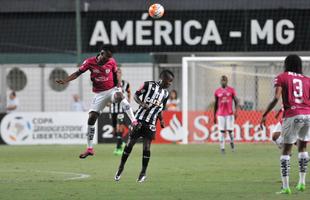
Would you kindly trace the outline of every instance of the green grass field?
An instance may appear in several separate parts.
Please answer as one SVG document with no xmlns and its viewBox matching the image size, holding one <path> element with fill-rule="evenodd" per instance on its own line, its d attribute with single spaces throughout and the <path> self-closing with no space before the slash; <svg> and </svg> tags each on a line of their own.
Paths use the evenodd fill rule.
<svg viewBox="0 0 310 200">
<path fill-rule="evenodd" d="M 233 153 L 229 151 L 224 156 L 220 154 L 216 144 L 208 144 L 204 145 L 153 145 L 151 159 L 148 172 L 148 180 L 142 184 L 135 183 L 141 166 L 141 145 L 137 145 L 127 163 L 127 167 L 124 172 L 121 181 L 117 183 L 113 180 L 120 158 L 112 155 L 113 145 L 96 145 L 97 156 L 84 160 L 79 160 L 78 155 L 84 148 L 84 146 L 0 146 L 0 200 L 17 200 L 78 199 L 88 200 L 101 199 L 111 199 L 115 200 L 128 199 L 159 199 L 163 200 L 178 199 L 227 199 L 231 200 L 238 199 L 292 199 L 310 199 L 310 189 L 302 193 L 296 191 L 294 187 L 298 178 L 298 171 L 296 149 L 291 162 L 291 187 L 294 193 L 289 196 L 278 195 L 274 193 L 280 189 L 279 167 L 279 151 L 273 144 L 237 144 L 237 152 Z M 81 179 L 76 179 L 81 174 L 86 174 L 91 176 Z"/>
</svg>

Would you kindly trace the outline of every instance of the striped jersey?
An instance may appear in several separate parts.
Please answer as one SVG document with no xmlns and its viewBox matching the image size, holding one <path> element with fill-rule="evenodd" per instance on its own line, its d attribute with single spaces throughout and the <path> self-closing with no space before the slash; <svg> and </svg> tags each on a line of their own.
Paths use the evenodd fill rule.
<svg viewBox="0 0 310 200">
<path fill-rule="evenodd" d="M 158 82 L 153 81 L 149 81 L 144 83 L 142 87 L 137 91 L 136 90 L 136 95 L 140 97 L 142 94 L 142 102 L 144 102 L 148 105 L 147 109 L 140 106 L 136 113 L 136 119 L 150 124 L 155 125 L 159 114 L 165 107 L 169 96 L 169 93 L 167 89 L 160 88 L 160 86 Z"/>
<path fill-rule="evenodd" d="M 112 103 L 110 107 L 110 113 L 122 113 L 124 112 L 122 106 L 121 107 L 120 103 Z M 129 99 L 128 98 L 128 93 L 130 86 L 130 85 L 127 81 L 123 80 L 121 82 L 121 87 L 123 95 L 124 93 L 125 98 Z"/>
</svg>

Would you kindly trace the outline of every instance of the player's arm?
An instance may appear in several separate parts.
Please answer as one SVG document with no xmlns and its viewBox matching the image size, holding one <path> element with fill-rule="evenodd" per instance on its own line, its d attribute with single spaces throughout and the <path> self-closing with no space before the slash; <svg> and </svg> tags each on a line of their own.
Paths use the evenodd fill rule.
<svg viewBox="0 0 310 200">
<path fill-rule="evenodd" d="M 158 116 L 159 121 L 160 119 L 160 124 L 161 128 L 165 128 L 165 123 L 164 123 L 162 111 L 161 111 Z"/>
<path fill-rule="evenodd" d="M 260 124 L 261 124 L 261 128 L 264 124 L 265 125 L 267 115 L 268 115 L 273 108 L 274 108 L 281 97 L 282 93 L 282 87 L 280 86 L 276 86 L 275 91 L 275 92 L 274 96 L 272 100 L 268 105 L 265 111 L 262 116 Z"/>
<path fill-rule="evenodd" d="M 236 120 L 238 116 L 238 112 L 240 109 L 240 103 L 238 102 L 240 102 L 238 98 L 236 97 L 238 96 L 234 96 L 233 98 L 235 106 L 235 109 L 234 116 Z"/>
<path fill-rule="evenodd" d="M 140 97 L 141 95 L 146 93 L 148 87 L 148 83 L 146 81 L 136 92 L 134 96 L 134 98 L 135 102 L 141 106 L 142 107 L 146 109 L 148 109 L 148 105 L 140 99 Z"/>
<path fill-rule="evenodd" d="M 214 110 L 214 125 L 216 122 L 216 115 L 218 107 L 218 98 L 219 97 L 215 96 Z"/>
<path fill-rule="evenodd" d="M 10 105 L 6 107 L 6 110 L 9 111 L 15 110 L 17 107 L 17 105 Z"/>
<path fill-rule="evenodd" d="M 164 122 L 162 112 L 164 111 L 161 111 L 158 116 L 158 118 L 160 121 L 161 128 L 164 128 L 165 127 L 165 123 Z M 163 106 L 163 110 L 167 109 L 166 108 L 166 106 L 169 96 L 169 94 L 165 100 L 164 99 Z"/>
<path fill-rule="evenodd" d="M 65 84 L 73 80 L 74 80 L 82 74 L 84 72 L 82 72 L 79 70 L 75 72 L 70 75 L 66 78 L 64 79 L 59 79 L 55 81 L 59 84 Z"/>
</svg>

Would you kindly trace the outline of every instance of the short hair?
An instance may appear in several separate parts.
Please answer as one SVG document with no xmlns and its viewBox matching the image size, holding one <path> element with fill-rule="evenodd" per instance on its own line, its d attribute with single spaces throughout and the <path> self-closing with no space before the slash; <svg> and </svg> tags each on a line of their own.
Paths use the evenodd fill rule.
<svg viewBox="0 0 310 200">
<path fill-rule="evenodd" d="M 302 63 L 301 59 L 298 55 L 294 54 L 290 54 L 292 55 L 288 55 L 285 59 L 284 64 L 284 71 L 286 72 L 291 71 L 289 72 L 294 72 L 300 74 L 302 74 Z"/>
<path fill-rule="evenodd" d="M 14 91 L 12 91 L 11 94 L 12 95 L 15 97 L 16 97 L 16 92 Z"/>
<path fill-rule="evenodd" d="M 167 78 L 168 76 L 172 76 L 170 77 L 174 78 L 174 75 L 172 71 L 168 70 L 163 70 L 160 74 L 160 78 L 165 78 L 163 77 Z"/>
<path fill-rule="evenodd" d="M 112 55 L 115 51 L 115 48 L 111 45 L 104 45 L 101 47 L 101 51 L 104 51 L 108 53 L 106 54 L 110 57 L 112 57 Z"/>
</svg>

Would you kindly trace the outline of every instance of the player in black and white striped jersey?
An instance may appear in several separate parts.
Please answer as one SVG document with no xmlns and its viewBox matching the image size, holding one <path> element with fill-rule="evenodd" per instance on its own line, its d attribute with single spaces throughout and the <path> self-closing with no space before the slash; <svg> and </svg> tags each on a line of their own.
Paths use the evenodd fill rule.
<svg viewBox="0 0 310 200">
<path fill-rule="evenodd" d="M 115 176 L 115 180 L 119 181 L 126 162 L 138 138 L 143 137 L 143 148 L 142 169 L 140 173 L 137 181 L 141 182 L 145 181 L 146 177 L 146 171 L 150 157 L 151 152 L 150 151 L 151 141 L 155 138 L 156 128 L 156 123 L 158 118 L 163 129 L 165 126 L 162 115 L 162 111 L 165 107 L 167 101 L 169 97 L 169 93 L 167 89 L 171 85 L 174 78 L 174 74 L 170 70 L 165 70 L 160 73 L 160 80 L 157 82 L 153 81 L 149 81 L 145 82 L 141 88 L 136 92 L 134 98 L 136 102 L 140 105 L 138 110 L 136 113 L 136 118 L 140 124 L 134 128 L 129 135 L 129 139 L 124 150 L 118 170 Z"/>
<path fill-rule="evenodd" d="M 122 155 L 124 146 L 123 143 L 123 136 L 125 129 L 126 124 L 125 123 L 125 113 L 120 103 L 112 103 L 110 106 L 110 116 L 112 120 L 112 123 L 114 134 L 116 137 L 116 149 L 114 150 L 114 154 L 117 155 Z M 122 79 L 122 72 L 121 68 L 118 68 L 117 73 L 117 79 L 120 84 L 120 87 L 124 96 L 128 101 L 130 104 L 131 95 L 130 84 L 126 81 Z"/>
</svg>

